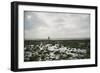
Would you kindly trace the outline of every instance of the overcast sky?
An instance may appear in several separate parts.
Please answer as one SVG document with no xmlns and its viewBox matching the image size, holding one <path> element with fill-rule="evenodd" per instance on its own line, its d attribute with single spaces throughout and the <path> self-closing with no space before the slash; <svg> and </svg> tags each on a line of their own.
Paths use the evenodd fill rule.
<svg viewBox="0 0 100 73">
<path fill-rule="evenodd" d="M 25 15 L 24 18 L 24 33 L 25 39 L 33 40 L 36 39 L 47 39 L 48 37 L 48 36 L 52 39 L 79 39 L 90 38 L 90 16 L 89 14 L 85 14 L 71 13 L 62 13 L 46 12 L 39 12 L 29 11 L 25 11 L 24 14 Z"/>
</svg>

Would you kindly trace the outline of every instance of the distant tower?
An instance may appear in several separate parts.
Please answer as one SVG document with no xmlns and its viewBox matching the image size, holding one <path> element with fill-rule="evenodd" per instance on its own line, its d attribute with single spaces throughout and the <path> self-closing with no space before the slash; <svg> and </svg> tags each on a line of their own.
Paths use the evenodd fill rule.
<svg viewBox="0 0 100 73">
<path fill-rule="evenodd" d="M 50 40 L 50 37 L 48 35 L 48 40 Z"/>
</svg>

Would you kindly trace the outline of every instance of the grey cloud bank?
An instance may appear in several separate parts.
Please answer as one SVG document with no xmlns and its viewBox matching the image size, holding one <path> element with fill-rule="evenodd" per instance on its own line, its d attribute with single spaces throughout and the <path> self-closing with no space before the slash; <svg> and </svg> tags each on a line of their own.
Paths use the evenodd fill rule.
<svg viewBox="0 0 100 73">
<path fill-rule="evenodd" d="M 78 14 L 74 13 L 61 13 L 45 12 L 39 12 L 29 11 L 25 11 L 24 14 L 25 15 L 24 18 L 24 35 L 25 39 L 33 40 L 36 39 L 47 39 L 48 37 L 48 36 L 52 39 L 79 39 L 90 38 L 90 14 L 80 14 L 76 13 Z"/>
</svg>

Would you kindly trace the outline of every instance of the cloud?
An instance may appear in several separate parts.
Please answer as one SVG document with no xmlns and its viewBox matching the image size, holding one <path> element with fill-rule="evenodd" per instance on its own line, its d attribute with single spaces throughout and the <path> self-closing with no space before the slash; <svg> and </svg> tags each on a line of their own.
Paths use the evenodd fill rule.
<svg viewBox="0 0 100 73">
<path fill-rule="evenodd" d="M 42 12 L 26 11 L 24 12 L 25 14 L 24 20 L 25 26 L 25 30 L 24 35 L 25 33 L 25 39 L 47 39 L 48 36 L 53 39 L 71 39 L 69 38 L 73 39 L 88 38 L 90 38 L 90 16 L 89 14 L 85 14 L 71 13 L 62 13 L 46 12 Z"/>
</svg>

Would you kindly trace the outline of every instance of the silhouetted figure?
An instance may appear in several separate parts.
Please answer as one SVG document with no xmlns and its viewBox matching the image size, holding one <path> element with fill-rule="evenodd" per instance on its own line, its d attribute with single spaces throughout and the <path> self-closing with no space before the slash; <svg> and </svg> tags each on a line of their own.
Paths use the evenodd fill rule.
<svg viewBox="0 0 100 73">
<path fill-rule="evenodd" d="M 48 37 L 48 40 L 50 40 L 50 37 Z"/>
</svg>

